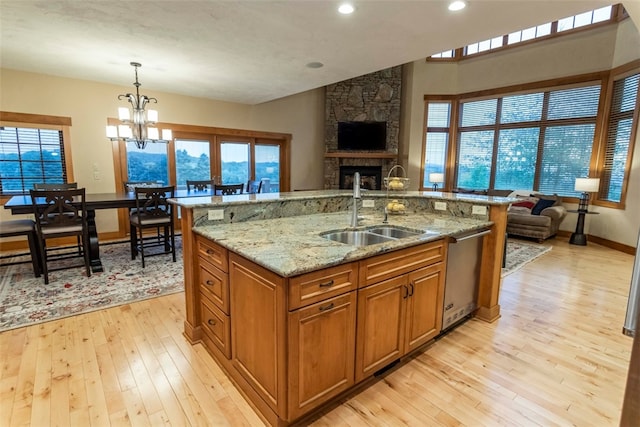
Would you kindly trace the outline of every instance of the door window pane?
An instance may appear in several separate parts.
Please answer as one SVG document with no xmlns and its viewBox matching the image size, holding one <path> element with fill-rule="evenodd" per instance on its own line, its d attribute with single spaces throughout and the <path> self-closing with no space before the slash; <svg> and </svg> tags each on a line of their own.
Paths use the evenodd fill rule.
<svg viewBox="0 0 640 427">
<path fill-rule="evenodd" d="M 255 179 L 263 181 L 261 192 L 280 192 L 280 147 L 277 145 L 265 145 L 255 144 Z"/>
<path fill-rule="evenodd" d="M 186 180 L 208 180 L 212 178 L 211 171 L 210 146 L 209 141 L 203 140 L 183 140 L 175 139 L 176 170 L 176 180 L 178 188 L 186 188 Z"/>
<path fill-rule="evenodd" d="M 221 178 L 223 184 L 246 184 L 248 181 L 250 176 L 249 163 L 249 149 L 250 145 L 247 143 L 241 143 L 223 142 L 221 145 Z"/>
<path fill-rule="evenodd" d="M 168 164 L 167 159 L 168 145 L 163 143 L 150 143 L 143 149 L 137 148 L 134 142 L 126 142 L 128 181 L 156 181 L 165 185 L 169 185 L 168 174 Z"/>
</svg>

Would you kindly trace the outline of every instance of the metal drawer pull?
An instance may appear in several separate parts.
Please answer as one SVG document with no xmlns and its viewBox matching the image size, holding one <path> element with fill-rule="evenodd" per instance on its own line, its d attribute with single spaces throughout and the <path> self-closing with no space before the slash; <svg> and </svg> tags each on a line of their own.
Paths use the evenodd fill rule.
<svg viewBox="0 0 640 427">
<path fill-rule="evenodd" d="M 410 289 L 410 291 L 409 296 L 413 296 L 414 292 L 414 286 L 412 282 L 409 283 Z"/>
<path fill-rule="evenodd" d="M 333 285 L 334 284 L 334 280 L 332 279 L 328 282 L 324 283 L 320 283 L 319 286 L 320 287 L 329 287 Z"/>
<path fill-rule="evenodd" d="M 206 249 L 206 253 L 210 255 L 215 253 L 215 251 L 211 249 Z"/>
<path fill-rule="evenodd" d="M 334 307 L 334 303 L 330 303 L 329 305 L 322 307 L 324 306 L 319 307 L 319 311 L 324 311 L 332 309 Z"/>
<path fill-rule="evenodd" d="M 216 325 L 216 321 L 213 319 L 208 319 L 207 323 L 212 326 L 215 326 Z"/>
<path fill-rule="evenodd" d="M 409 294 L 409 290 L 408 286 L 404 285 L 403 284 L 404 291 L 405 289 L 405 295 L 404 293 L 403 299 L 404 299 L 408 298 Z"/>
<path fill-rule="evenodd" d="M 214 282 L 210 280 L 206 280 L 205 284 L 211 286 L 215 285 L 214 284 Z"/>
</svg>

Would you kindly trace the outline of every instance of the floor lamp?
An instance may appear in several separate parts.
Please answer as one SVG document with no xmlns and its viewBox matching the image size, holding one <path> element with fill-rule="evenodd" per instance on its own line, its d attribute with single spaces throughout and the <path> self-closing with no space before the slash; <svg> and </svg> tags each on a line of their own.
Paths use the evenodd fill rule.
<svg viewBox="0 0 640 427">
<path fill-rule="evenodd" d="M 570 244 L 581 245 L 587 245 L 587 237 L 584 233 L 585 214 L 597 214 L 597 212 L 589 212 L 588 209 L 590 193 L 599 192 L 600 178 L 576 178 L 575 185 L 575 191 L 581 192 L 581 196 L 579 202 L 578 211 L 572 211 L 578 213 L 578 218 L 575 231 L 571 236 L 569 242 Z"/>
</svg>

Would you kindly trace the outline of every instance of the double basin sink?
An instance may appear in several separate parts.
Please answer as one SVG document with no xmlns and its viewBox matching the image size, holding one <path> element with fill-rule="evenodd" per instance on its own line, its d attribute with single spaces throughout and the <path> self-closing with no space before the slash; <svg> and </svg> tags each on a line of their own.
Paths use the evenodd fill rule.
<svg viewBox="0 0 640 427">
<path fill-rule="evenodd" d="M 416 231 L 394 226 L 379 226 L 377 227 L 361 230 L 356 230 L 334 231 L 320 234 L 320 236 L 333 241 L 355 246 L 364 246 L 387 242 L 409 237 L 420 236 L 433 236 L 440 233 L 429 231 Z"/>
</svg>

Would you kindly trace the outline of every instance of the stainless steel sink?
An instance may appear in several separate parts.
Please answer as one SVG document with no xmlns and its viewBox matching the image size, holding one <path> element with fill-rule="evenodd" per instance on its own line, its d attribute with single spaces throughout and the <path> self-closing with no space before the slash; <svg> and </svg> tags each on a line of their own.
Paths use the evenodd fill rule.
<svg viewBox="0 0 640 427">
<path fill-rule="evenodd" d="M 345 231 L 331 232 L 320 235 L 323 237 L 330 240 L 356 246 L 364 246 L 396 240 L 393 238 L 371 233 L 365 230 L 352 230 L 350 231 Z"/>
<path fill-rule="evenodd" d="M 368 232 L 384 236 L 398 239 L 408 237 L 416 236 L 424 233 L 418 232 L 396 227 L 392 226 L 382 226 L 367 230 Z"/>
<path fill-rule="evenodd" d="M 364 246 L 386 242 L 414 236 L 435 235 L 440 233 L 434 232 L 421 232 L 402 228 L 394 226 L 380 226 L 374 228 L 363 230 L 356 230 L 338 231 L 323 233 L 320 236 L 327 239 L 354 246 Z"/>
</svg>

